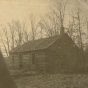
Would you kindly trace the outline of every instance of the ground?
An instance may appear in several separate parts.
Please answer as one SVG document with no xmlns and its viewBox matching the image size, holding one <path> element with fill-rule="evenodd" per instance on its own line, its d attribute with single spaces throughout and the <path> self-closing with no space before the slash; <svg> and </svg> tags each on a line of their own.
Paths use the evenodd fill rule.
<svg viewBox="0 0 88 88">
<path fill-rule="evenodd" d="M 63 74 L 55 74 L 51 75 L 47 74 L 48 75 L 34 75 L 28 76 L 29 75 L 25 76 L 27 75 L 24 76 L 20 76 L 14 77 L 16 83 L 18 87 L 19 88 L 88 88 L 88 75 L 78 74 L 70 74 L 72 75 L 68 74 L 67 75 Z"/>
</svg>

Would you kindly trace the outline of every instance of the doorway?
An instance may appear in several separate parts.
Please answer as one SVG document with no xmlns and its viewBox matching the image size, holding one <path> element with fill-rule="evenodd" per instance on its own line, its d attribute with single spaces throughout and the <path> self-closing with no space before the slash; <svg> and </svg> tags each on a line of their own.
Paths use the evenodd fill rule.
<svg viewBox="0 0 88 88">
<path fill-rule="evenodd" d="M 19 54 L 19 66 L 21 69 L 22 65 L 22 61 L 23 57 L 22 54 Z"/>
</svg>

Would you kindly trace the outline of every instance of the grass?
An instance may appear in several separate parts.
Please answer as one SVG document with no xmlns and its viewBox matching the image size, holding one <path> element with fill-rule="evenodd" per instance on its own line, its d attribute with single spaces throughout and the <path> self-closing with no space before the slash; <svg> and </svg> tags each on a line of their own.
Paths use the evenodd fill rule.
<svg viewBox="0 0 88 88">
<path fill-rule="evenodd" d="M 67 75 L 63 74 L 55 74 L 51 75 L 47 74 L 48 75 L 38 75 L 30 76 L 18 77 L 14 78 L 16 83 L 18 87 L 19 88 L 88 88 L 88 75 L 78 74 L 70 74 L 72 75 L 68 74 Z"/>
</svg>

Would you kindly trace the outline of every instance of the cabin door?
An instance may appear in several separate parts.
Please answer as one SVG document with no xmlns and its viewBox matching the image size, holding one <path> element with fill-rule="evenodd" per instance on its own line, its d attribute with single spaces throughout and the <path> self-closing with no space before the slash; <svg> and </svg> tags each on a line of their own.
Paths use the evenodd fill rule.
<svg viewBox="0 0 88 88">
<path fill-rule="evenodd" d="M 22 67 L 22 58 L 23 60 L 22 54 L 19 54 L 19 67 Z"/>
</svg>

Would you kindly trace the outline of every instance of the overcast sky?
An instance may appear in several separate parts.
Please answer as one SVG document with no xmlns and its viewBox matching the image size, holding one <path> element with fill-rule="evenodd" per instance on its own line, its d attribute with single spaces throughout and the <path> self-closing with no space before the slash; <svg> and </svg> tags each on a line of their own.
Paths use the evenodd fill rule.
<svg viewBox="0 0 88 88">
<path fill-rule="evenodd" d="M 10 20 L 15 20 L 26 21 L 27 20 L 30 13 L 32 13 L 37 17 L 44 14 L 48 12 L 50 6 L 54 4 L 54 3 L 58 1 L 59 0 L 0 0 L 0 24 L 7 24 L 7 23 L 12 21 Z M 69 1 L 69 8 L 67 9 L 68 11 L 72 8 L 74 7 L 75 2 L 73 2 L 76 0 L 67 0 Z M 88 9 L 88 6 L 86 6 L 87 4 L 86 5 L 78 0 L 75 1 L 78 1 L 79 1 L 81 5 L 83 7 L 86 9 Z M 82 2 L 84 0 L 81 0 Z M 65 18 L 68 19 L 68 17 Z"/>
<path fill-rule="evenodd" d="M 29 14 L 32 13 L 36 14 L 34 15 L 45 14 L 47 12 L 50 5 L 55 4 L 53 3 L 59 0 L 0 0 L 0 24 L 6 23 L 12 20 L 13 19 L 26 20 L 27 19 Z M 68 1 L 73 3 L 75 1 L 73 0 L 68 0 Z M 85 6 L 85 5 L 82 4 L 82 6 L 86 7 Z M 74 6 L 72 5 L 72 3 L 70 7 Z"/>
<path fill-rule="evenodd" d="M 18 19 L 23 20 L 27 19 L 27 18 L 30 13 L 34 13 L 36 15 L 42 14 L 46 13 L 48 9 L 47 9 L 50 4 L 53 4 L 54 0 L 53 1 L 47 0 L 1 0 L 3 1 L 0 0 L 0 21 L 1 19 L 0 23 L 3 23 L 11 20 L 12 19 Z"/>
</svg>

